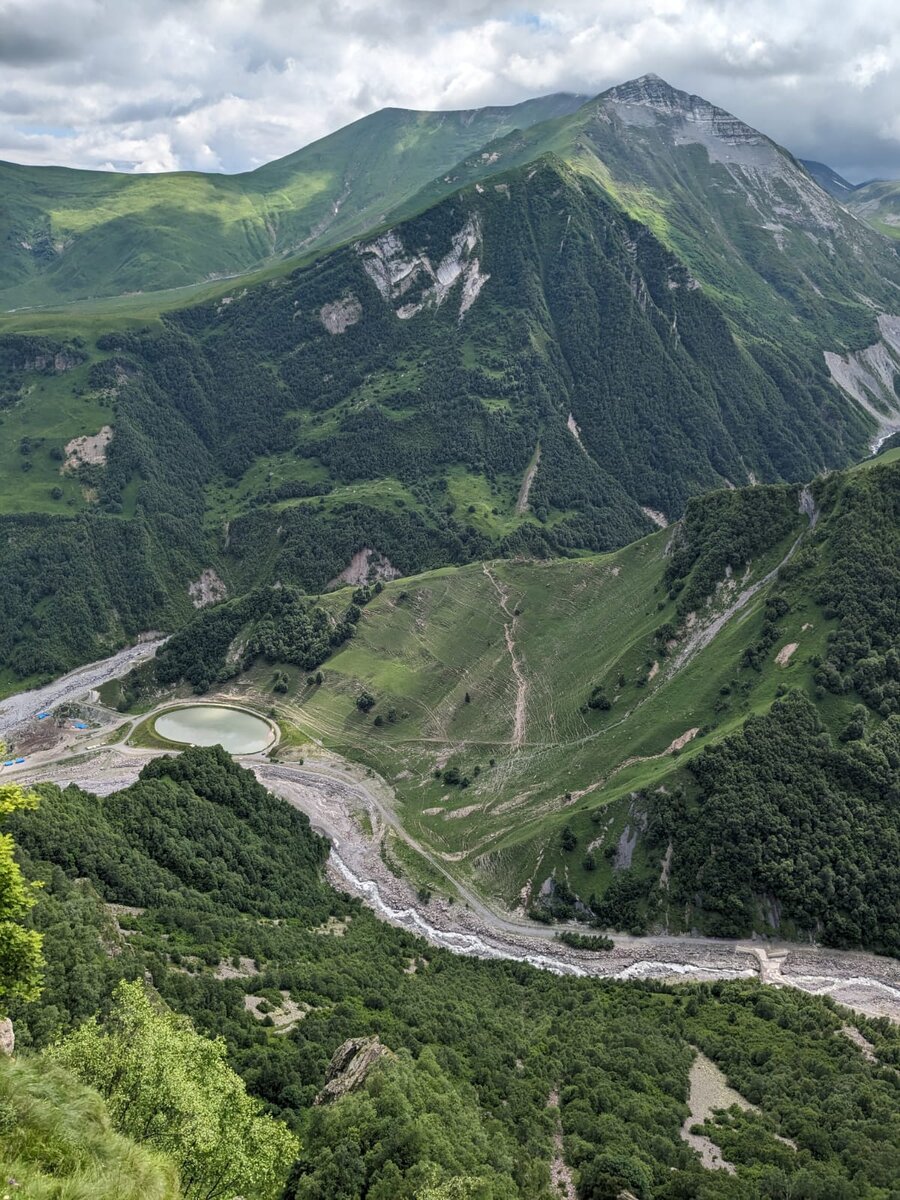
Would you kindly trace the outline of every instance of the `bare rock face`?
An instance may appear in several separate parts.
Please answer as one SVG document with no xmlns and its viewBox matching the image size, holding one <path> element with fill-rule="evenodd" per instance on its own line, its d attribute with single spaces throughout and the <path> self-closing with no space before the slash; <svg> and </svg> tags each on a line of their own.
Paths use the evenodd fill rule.
<svg viewBox="0 0 900 1200">
<path fill-rule="evenodd" d="M 320 318 L 327 331 L 334 335 L 342 334 L 350 326 L 357 323 L 362 316 L 362 307 L 357 297 L 352 293 L 347 296 L 330 304 L 325 304 L 320 310 Z"/>
<path fill-rule="evenodd" d="M 227 587 L 213 568 L 207 568 L 201 574 L 198 579 L 188 584 L 188 593 L 195 608 L 201 608 L 218 602 L 227 598 Z"/>
<path fill-rule="evenodd" d="M 0 1054 L 4 1054 L 10 1056 L 14 1053 L 15 1045 L 15 1036 L 12 1021 L 8 1018 L 0 1020 Z"/>
<path fill-rule="evenodd" d="M 389 230 L 371 243 L 358 243 L 356 247 L 364 269 L 382 297 L 402 320 L 409 319 L 428 307 L 439 307 L 462 279 L 459 308 L 460 320 L 475 301 L 490 276 L 481 271 L 479 260 L 474 253 L 481 242 L 481 228 L 477 214 L 472 214 L 452 239 L 448 253 L 436 264 L 423 252 L 413 252 L 405 248 L 396 230 Z"/>
<path fill-rule="evenodd" d="M 394 1058 L 393 1052 L 383 1045 L 377 1036 L 348 1039 L 335 1052 L 328 1066 L 325 1086 L 313 1102 L 318 1105 L 332 1102 L 362 1086 L 373 1067 L 384 1058 Z"/>
</svg>

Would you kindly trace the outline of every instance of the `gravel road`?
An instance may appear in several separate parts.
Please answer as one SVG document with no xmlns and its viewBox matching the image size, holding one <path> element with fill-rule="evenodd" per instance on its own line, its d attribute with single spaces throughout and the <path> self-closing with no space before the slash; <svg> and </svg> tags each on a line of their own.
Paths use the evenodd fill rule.
<svg viewBox="0 0 900 1200">
<path fill-rule="evenodd" d="M 273 763 L 248 755 L 240 760 L 265 786 L 308 815 L 313 826 L 333 842 L 327 873 L 335 886 L 360 898 L 385 921 L 418 934 L 434 944 L 464 955 L 521 961 L 555 973 L 626 980 L 647 978 L 690 981 L 756 977 L 773 986 L 791 986 L 812 994 L 829 995 L 845 1006 L 867 1014 L 900 1021 L 900 962 L 861 952 L 836 951 L 812 945 L 680 936 L 614 937 L 614 949 L 599 953 L 580 952 L 558 943 L 543 926 L 510 913 L 499 913 L 404 832 L 391 808 L 387 784 L 340 760 L 328 758 L 301 766 Z M 74 782 L 96 794 L 107 794 L 130 783 L 154 752 L 111 747 L 16 772 L 21 782 Z M 394 877 L 380 857 L 380 844 L 387 831 L 393 831 L 445 875 L 458 898 L 452 903 L 440 897 L 423 904 L 408 881 Z M 365 815 L 373 832 L 364 834 L 361 816 Z"/>
</svg>

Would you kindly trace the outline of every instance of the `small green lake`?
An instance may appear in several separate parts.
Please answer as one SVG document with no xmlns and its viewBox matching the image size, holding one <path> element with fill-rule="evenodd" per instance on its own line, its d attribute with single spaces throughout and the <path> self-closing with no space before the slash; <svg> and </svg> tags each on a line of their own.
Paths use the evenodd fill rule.
<svg viewBox="0 0 900 1200">
<path fill-rule="evenodd" d="M 265 720 L 248 712 L 225 706 L 207 704 L 181 707 L 163 713 L 154 720 L 154 729 L 159 736 L 171 742 L 201 746 L 221 745 L 226 751 L 235 754 L 255 753 L 264 750 L 274 741 L 275 733 L 272 726 Z"/>
</svg>

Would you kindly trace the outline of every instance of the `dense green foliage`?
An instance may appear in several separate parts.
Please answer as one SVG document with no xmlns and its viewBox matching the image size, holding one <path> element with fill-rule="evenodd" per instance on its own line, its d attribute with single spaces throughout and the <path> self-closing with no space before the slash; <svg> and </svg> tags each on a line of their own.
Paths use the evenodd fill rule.
<svg viewBox="0 0 900 1200">
<path fill-rule="evenodd" d="M 726 936 L 751 932 L 759 897 L 773 897 L 783 919 L 802 929 L 819 929 L 824 940 L 836 946 L 868 945 L 888 953 L 900 953 L 900 722 L 894 716 L 866 740 L 834 745 L 811 704 L 799 690 L 778 701 L 766 716 L 750 718 L 739 733 L 706 750 L 690 764 L 700 790 L 691 804 L 680 791 L 655 800 L 659 840 L 674 843 L 671 900 L 682 905 L 699 901 L 712 918 L 711 931 Z"/>
<path fill-rule="evenodd" d="M 825 534 L 824 551 L 831 564 L 821 581 L 817 597 L 828 618 L 836 617 L 839 625 L 831 636 L 826 659 L 816 677 L 818 684 L 837 694 L 854 692 L 882 718 L 900 711 L 900 507 L 900 469 L 885 468 L 854 474 L 843 487 L 835 480 L 823 485 L 823 502 L 837 506 Z"/>
<path fill-rule="evenodd" d="M 107 898 L 131 905 L 189 906 L 195 914 L 214 913 L 219 905 L 245 913 L 265 914 L 277 900 L 289 913 L 328 912 L 327 889 L 312 880 L 327 855 L 327 843 L 311 833 L 306 816 L 272 796 L 218 747 L 208 750 L 191 749 L 176 758 L 162 757 L 147 764 L 133 786 L 99 800 L 70 784 L 64 791 L 48 786 L 38 787 L 42 809 L 39 821 L 18 813 L 11 826 L 25 852 L 35 860 L 48 859 L 71 873 L 77 866 Z"/>
<path fill-rule="evenodd" d="M 266 1200 L 279 1196 L 287 1169 L 296 1155 L 297 1143 L 283 1126 L 262 1113 L 260 1104 L 249 1097 L 243 1082 L 225 1063 L 226 1047 L 221 1040 L 212 1041 L 197 1034 L 186 1019 L 154 1006 L 141 983 L 121 983 L 114 993 L 112 1008 L 102 1026 L 87 1021 L 47 1052 L 45 1058 L 62 1065 L 104 1097 L 115 1129 L 156 1149 L 177 1166 L 182 1194 L 188 1200 L 228 1200 L 237 1195 Z"/>
<path fill-rule="evenodd" d="M 795 522 L 796 506 L 796 488 L 781 486 L 721 491 L 703 496 L 689 503 L 672 548 L 664 575 L 670 594 L 678 598 L 677 613 L 682 621 L 689 612 L 699 610 L 725 578 L 733 573 L 739 577 L 749 563 L 780 543 Z"/>
<path fill-rule="evenodd" d="M 39 992 L 42 966 L 41 937 L 36 930 L 23 928 L 24 920 L 36 902 L 36 886 L 25 877 L 15 856 L 15 842 L 10 834 L 3 832 L 0 836 L 0 1015 L 12 999 L 33 999 Z M 27 793 L 17 784 L 0 784 L 0 818 L 35 807 L 37 800 L 33 793 Z M 5 748 L 0 740 L 0 752 Z"/>
<path fill-rule="evenodd" d="M 0 1057 L 0 1159 L 7 1193 L 25 1198 L 89 1200 L 182 1200 L 175 1167 L 161 1155 L 115 1131 L 105 1104 L 97 1093 L 83 1086 L 73 1075 L 45 1060 L 21 1056 L 15 1059 Z"/>
<path fill-rule="evenodd" d="M 367 910 L 325 888 L 318 878 L 319 840 L 301 823 L 290 833 L 273 823 L 277 801 L 264 801 L 249 773 L 228 766 L 219 751 L 192 751 L 153 763 L 153 771 L 127 792 L 92 803 L 106 811 L 106 825 L 93 828 L 94 860 L 86 843 L 71 851 L 71 829 L 58 823 L 47 787 L 42 808 L 18 818 L 23 843 L 65 866 L 68 878 L 89 876 L 109 899 L 143 896 L 148 911 L 117 916 L 132 930 L 111 959 L 97 939 L 108 916 L 90 917 L 90 886 L 75 884 L 82 903 L 60 905 L 52 890 L 36 908 L 66 909 L 68 927 L 47 921 L 46 954 L 70 963 L 94 1010 L 107 1011 L 116 977 L 149 973 L 164 999 L 208 1034 L 221 1034 L 249 1090 L 295 1127 L 303 1143 L 288 1195 L 308 1198 L 447 1197 L 547 1200 L 556 1111 L 547 1101 L 557 1091 L 565 1150 L 582 1198 L 616 1196 L 625 1188 L 643 1200 L 762 1200 L 784 1195 L 889 1200 L 897 1171 L 897 1078 L 891 1067 L 872 1066 L 838 1031 L 845 1017 L 817 998 L 737 982 L 690 989 L 556 977 L 514 963 L 480 962 L 433 949 L 409 934 L 381 925 Z M 153 833 L 129 848 L 165 780 L 183 806 L 199 805 L 205 827 L 220 809 L 245 830 L 246 854 L 233 864 L 252 900 L 239 906 L 237 892 L 198 891 L 195 868 Z M 693 1045 L 701 1047 L 762 1112 L 731 1117 L 710 1131 L 726 1148 L 738 1174 L 705 1171 L 680 1136 Z M 372 1071 L 362 1089 L 324 1107 L 312 1106 L 332 1052 L 344 1039 L 374 1033 L 396 1054 Z M 52 968 L 43 1001 L 19 1006 L 14 1015 L 23 1046 L 40 1044 L 84 1018 L 91 1006 L 71 1009 L 72 985 Z M 247 1012 L 245 994 L 261 998 L 276 1012 L 286 993 L 307 1012 L 280 1032 Z M 900 1060 L 897 1032 L 889 1024 L 858 1020 L 885 1065 Z M 297 854 L 293 868 L 282 858 L 283 885 L 270 878 L 265 906 L 252 899 L 255 876 L 266 869 L 266 858 Z M 172 885 L 164 894 L 147 884 L 127 891 L 127 877 L 150 880 L 164 870 Z M 199 858 L 220 836 L 196 831 Z M 326 931 L 325 912 L 341 919 L 343 937 Z M 211 970 L 223 958 L 237 967 L 231 977 Z M 774 1134 L 795 1138 L 799 1150 L 789 1152 Z"/>
<path fill-rule="evenodd" d="M 840 401 L 816 349 L 736 338 L 720 299 L 695 286 L 692 274 L 648 227 L 625 213 L 598 184 L 552 156 L 506 174 L 498 188 L 464 189 L 398 226 L 399 254 L 437 265 L 470 229 L 460 260 L 460 278 L 438 305 L 427 269 L 414 270 L 402 302 L 422 310 L 401 320 L 399 297 L 383 297 L 370 276 L 374 242 L 345 247 L 314 263 L 232 296 L 172 312 L 153 326 L 95 336 L 91 366 L 57 371 L 55 387 L 72 374 L 69 399 L 108 409 L 114 433 L 103 464 L 47 473 L 46 512 L 7 516 L 0 565 L 16 585 L 0 597 L 0 660 L 20 676 L 58 672 L 147 627 L 178 628 L 190 614 L 187 585 L 212 565 L 234 595 L 276 581 L 319 593 L 366 547 L 376 551 L 403 573 L 496 556 L 543 556 L 623 545 L 651 528 L 641 506 L 676 517 L 695 493 L 748 479 L 799 479 L 844 463 L 865 444 L 865 416 Z M 47 340 L 9 335 L 3 356 L 29 406 L 42 403 L 22 368 L 47 358 Z M 329 331 L 324 315 L 336 304 L 350 304 L 357 318 L 339 333 Z M 484 281 L 475 301 L 462 312 L 465 282 L 475 270 Z M 62 455 L 65 438 L 39 453 Z"/>
<path fill-rule="evenodd" d="M 110 517 L 47 517 L 46 516 L 0 517 L 0 571 L 6 584 L 0 598 L 0 660 L 18 676 L 56 676 L 83 662 L 107 655 L 126 639 L 148 629 L 173 623 L 190 611 L 186 596 L 178 597 L 175 581 L 182 575 L 186 559 L 176 540 L 166 542 L 168 517 L 157 532 L 144 520 L 126 521 Z"/>
<path fill-rule="evenodd" d="M 152 676 L 162 685 L 187 680 L 200 693 L 246 669 L 259 654 L 271 662 L 287 663 L 309 670 L 320 665 L 334 649 L 352 636 L 360 608 L 351 603 L 340 620 L 333 619 L 323 608 L 312 603 L 294 586 L 257 588 L 238 599 L 215 606 L 199 614 L 162 647 L 153 663 Z M 235 642 L 238 652 L 229 656 L 229 650 Z"/>
</svg>

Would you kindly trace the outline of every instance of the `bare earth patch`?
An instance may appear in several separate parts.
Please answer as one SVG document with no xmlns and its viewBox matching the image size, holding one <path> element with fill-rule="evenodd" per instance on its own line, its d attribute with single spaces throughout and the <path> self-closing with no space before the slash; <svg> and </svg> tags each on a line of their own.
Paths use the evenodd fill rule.
<svg viewBox="0 0 900 1200">
<path fill-rule="evenodd" d="M 464 818 L 479 810 L 481 806 L 478 804 L 473 804 L 446 813 L 444 819 L 457 819 Z"/>
<path fill-rule="evenodd" d="M 683 1140 L 699 1153 L 704 1167 L 708 1169 L 721 1169 L 734 1175 L 735 1167 L 723 1158 L 717 1146 L 708 1136 L 691 1133 L 692 1126 L 704 1123 L 716 1109 L 729 1109 L 733 1104 L 746 1111 L 754 1110 L 754 1106 L 728 1085 L 725 1077 L 718 1067 L 698 1050 L 690 1072 L 688 1102 L 690 1114 L 683 1124 L 680 1132 Z"/>
<path fill-rule="evenodd" d="M 674 739 L 663 754 L 670 754 L 677 750 L 681 750 L 686 745 L 696 737 L 699 732 L 699 726 L 688 730 L 678 737 Z"/>
<path fill-rule="evenodd" d="M 776 657 L 776 664 L 780 666 L 786 666 L 792 656 L 798 648 L 799 643 L 789 643 L 780 649 Z"/>
<path fill-rule="evenodd" d="M 541 453 L 540 445 L 538 445 L 532 461 L 526 471 L 522 481 L 515 506 L 515 515 L 523 515 L 528 509 L 528 503 L 531 488 L 540 463 Z"/>
<path fill-rule="evenodd" d="M 641 510 L 646 517 L 661 528 L 666 528 L 669 522 L 665 514 L 659 510 L 655 510 L 647 506 L 641 506 Z"/>
<path fill-rule="evenodd" d="M 329 936 L 340 937 L 344 937 L 352 919 L 351 917 L 342 918 L 338 918 L 332 915 L 321 925 L 311 930 L 311 932 Z"/>
<path fill-rule="evenodd" d="M 550 1166 L 551 1183 L 560 1196 L 567 1200 L 577 1200 L 577 1195 L 571 1170 L 565 1162 L 563 1154 L 563 1140 L 561 1126 L 558 1113 L 559 1107 L 559 1092 L 555 1088 L 548 1094 L 547 1107 L 556 1111 L 556 1124 L 553 1137 L 553 1156 Z"/>
<path fill-rule="evenodd" d="M 352 556 L 347 567 L 327 584 L 327 589 L 337 588 L 343 585 L 357 586 L 371 581 L 396 579 L 402 574 L 388 559 L 377 551 L 368 547 L 364 547 Z"/>
<path fill-rule="evenodd" d="M 513 735 L 511 741 L 513 746 L 517 748 L 524 744 L 527 710 L 528 682 L 522 669 L 522 664 L 517 654 L 515 642 L 515 631 L 518 619 L 517 611 L 510 611 L 508 593 L 506 588 L 493 574 L 487 564 L 483 564 L 483 571 L 492 584 L 497 594 L 502 611 L 509 620 L 504 625 L 504 638 L 510 658 L 512 672 L 516 682 L 517 691 L 515 707 Z"/>
<path fill-rule="evenodd" d="M 111 426 L 105 425 L 94 435 L 87 435 L 70 440 L 65 447 L 66 460 L 60 469 L 60 473 L 73 471 L 84 464 L 101 465 L 106 463 L 108 445 L 112 441 L 113 431 Z"/>
<path fill-rule="evenodd" d="M 872 1043 L 860 1033 L 856 1027 L 848 1025 L 844 1025 L 839 1032 L 843 1035 L 861 1050 L 864 1058 L 868 1061 L 873 1063 L 877 1062 L 877 1058 L 874 1052 L 874 1047 Z"/>
<path fill-rule="evenodd" d="M 586 451 L 581 439 L 581 432 L 580 428 L 577 424 L 572 413 L 569 413 L 567 420 L 567 427 L 569 431 L 578 443 L 582 450 L 586 452 Z"/>
<path fill-rule="evenodd" d="M 234 979 L 247 978 L 260 974 L 254 960 L 248 957 L 240 956 L 236 967 L 231 960 L 225 959 L 221 960 L 213 972 L 215 978 L 222 981 Z"/>
<path fill-rule="evenodd" d="M 323 305 L 319 313 L 321 321 L 330 334 L 335 335 L 342 334 L 346 329 L 359 321 L 362 315 L 362 307 L 357 297 L 352 293 L 347 296 L 332 303 Z"/>
<path fill-rule="evenodd" d="M 261 1011 L 261 1006 L 267 1003 L 263 997 L 248 995 L 244 995 L 244 1008 L 258 1020 L 263 1021 L 266 1016 L 270 1017 L 275 1028 L 280 1031 L 286 1030 L 305 1018 L 313 1007 L 303 1002 L 298 1004 L 291 1000 L 289 992 L 281 989 L 282 1004 L 269 1012 Z"/>
<path fill-rule="evenodd" d="M 227 587 L 213 568 L 207 568 L 201 574 L 198 579 L 188 584 L 188 594 L 195 608 L 201 608 L 225 599 L 227 595 Z"/>
</svg>

